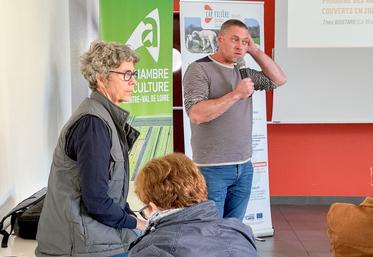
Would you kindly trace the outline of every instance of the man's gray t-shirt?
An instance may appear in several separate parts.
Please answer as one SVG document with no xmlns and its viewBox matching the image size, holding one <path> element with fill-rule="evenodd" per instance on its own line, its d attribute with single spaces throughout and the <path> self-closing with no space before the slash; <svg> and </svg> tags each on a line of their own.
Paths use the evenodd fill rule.
<svg viewBox="0 0 373 257">
<path fill-rule="evenodd" d="M 191 127 L 191 142 L 193 154 L 193 160 L 200 166 L 206 166 L 236 164 L 242 163 L 247 161 L 251 158 L 252 152 L 252 120 L 253 116 L 252 105 L 252 99 L 250 96 L 248 99 L 240 100 L 233 105 L 224 113 L 215 119 L 205 123 L 198 124 L 190 123 Z M 225 65 L 212 60 L 209 56 L 191 63 L 185 73 L 183 81 L 184 93 L 184 104 L 188 115 L 192 106 L 203 100 L 220 98 L 234 89 L 241 79 L 238 69 L 233 66 Z M 273 85 L 273 82 L 261 72 L 250 69 L 247 69 L 249 76 L 255 84 Z"/>
</svg>

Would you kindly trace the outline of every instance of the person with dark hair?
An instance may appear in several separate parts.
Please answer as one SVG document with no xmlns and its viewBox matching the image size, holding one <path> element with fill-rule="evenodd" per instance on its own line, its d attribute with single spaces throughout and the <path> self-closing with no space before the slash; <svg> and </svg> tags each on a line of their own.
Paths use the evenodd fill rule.
<svg viewBox="0 0 373 257">
<path fill-rule="evenodd" d="M 130 114 L 118 105 L 123 102 L 128 102 L 136 82 L 136 72 L 133 65 L 139 61 L 137 54 L 127 46 L 123 44 L 94 41 L 87 52 L 81 57 L 81 73 L 89 83 L 89 87 L 92 91 L 91 95 L 83 101 L 64 126 L 60 134 L 54 153 L 48 183 L 48 189 L 38 226 L 36 255 L 40 257 L 55 256 L 104 257 L 111 256 L 125 256 L 130 243 L 137 238 L 137 229 L 144 229 L 145 221 L 136 217 L 127 202 L 127 198 L 129 187 L 129 166 L 128 153 L 140 133 L 126 123 Z"/>
<path fill-rule="evenodd" d="M 251 162 L 252 150 L 252 130 L 253 118 L 252 95 L 255 88 L 270 90 L 286 83 L 286 77 L 278 65 L 268 56 L 257 47 L 250 35 L 249 30 L 243 22 L 233 19 L 225 22 L 221 27 L 218 37 L 218 50 L 213 54 L 198 60 L 189 65 L 183 78 L 184 98 L 184 105 L 190 120 L 191 132 L 191 143 L 193 155 L 193 159 L 199 167 L 206 180 L 208 191 L 208 197 L 216 203 L 220 217 L 235 217 L 242 220 L 244 216 L 250 195 L 253 175 L 253 167 Z M 258 71 L 248 68 L 244 68 L 248 78 L 242 78 L 236 64 L 246 53 L 250 54 L 259 65 L 263 71 Z"/>
<path fill-rule="evenodd" d="M 175 153 L 150 161 L 141 169 L 135 181 L 135 191 L 139 198 L 145 205 L 141 213 L 148 223 L 143 236 L 136 240 L 131 246 L 128 257 L 149 257 L 153 256 L 172 257 L 188 257 L 192 256 L 215 257 L 257 257 L 255 241 L 251 228 L 234 218 L 224 219 L 220 218 L 214 202 L 207 200 L 207 191 L 204 177 L 192 160 L 180 153 Z"/>
<path fill-rule="evenodd" d="M 330 241 L 330 249 L 332 257 L 369 257 L 373 256 L 373 196 L 364 198 L 366 199 L 359 205 L 347 203 L 336 203 L 332 204 L 328 212 L 327 218 L 328 230 L 328 234 Z"/>
</svg>

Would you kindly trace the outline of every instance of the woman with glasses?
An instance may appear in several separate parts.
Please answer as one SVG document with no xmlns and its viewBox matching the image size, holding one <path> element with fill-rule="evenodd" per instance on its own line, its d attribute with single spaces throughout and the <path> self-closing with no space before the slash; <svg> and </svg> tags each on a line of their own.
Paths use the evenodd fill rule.
<svg viewBox="0 0 373 257">
<path fill-rule="evenodd" d="M 226 219 L 220 218 L 214 202 L 207 200 L 207 191 L 204 178 L 194 163 L 189 158 L 182 154 L 176 153 L 150 161 L 139 173 L 135 182 L 135 191 L 138 196 L 145 206 L 140 212 L 147 219 L 148 223 L 143 236 L 137 239 L 132 245 L 129 253 L 129 257 L 138 257 L 159 256 L 166 257 L 170 256 L 181 257 L 199 256 L 208 257 L 257 257 L 255 242 L 251 229 L 235 218 Z"/>
<path fill-rule="evenodd" d="M 129 168 L 128 153 L 140 133 L 126 123 L 130 113 L 119 107 L 120 103 L 129 101 L 136 81 L 136 73 L 134 66 L 139 60 L 137 54 L 127 46 L 122 44 L 94 41 L 87 52 L 81 57 L 81 73 L 88 82 L 92 92 L 90 96 L 82 102 L 62 129 L 54 154 L 49 177 L 48 190 L 39 223 L 37 237 L 38 245 L 36 251 L 36 256 L 123 256 L 131 242 L 137 238 L 135 229 L 144 229 L 145 221 L 137 218 L 128 205 L 127 200 L 129 181 Z"/>
</svg>

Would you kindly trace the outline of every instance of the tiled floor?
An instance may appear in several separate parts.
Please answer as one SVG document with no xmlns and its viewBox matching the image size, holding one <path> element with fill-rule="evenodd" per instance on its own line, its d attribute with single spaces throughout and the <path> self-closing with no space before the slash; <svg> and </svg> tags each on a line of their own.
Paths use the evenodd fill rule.
<svg viewBox="0 0 373 257">
<path fill-rule="evenodd" d="M 274 237 L 267 237 L 265 242 L 261 242 L 257 241 L 258 252 L 260 257 L 330 257 L 328 240 L 326 232 L 326 214 L 329 206 L 272 206 L 272 220 L 275 231 Z M 25 240 L 13 237 L 10 241 L 8 248 L 0 248 L 0 257 L 6 257 L 10 256 L 15 257 L 33 257 L 36 242 L 31 240 Z"/>
<path fill-rule="evenodd" d="M 328 206 L 271 206 L 272 216 L 272 221 L 275 232 L 274 237 L 267 237 L 265 242 L 261 242 L 257 241 L 257 247 L 260 257 L 330 257 L 329 248 L 329 243 L 327 235 L 326 215 L 328 210 Z"/>
</svg>

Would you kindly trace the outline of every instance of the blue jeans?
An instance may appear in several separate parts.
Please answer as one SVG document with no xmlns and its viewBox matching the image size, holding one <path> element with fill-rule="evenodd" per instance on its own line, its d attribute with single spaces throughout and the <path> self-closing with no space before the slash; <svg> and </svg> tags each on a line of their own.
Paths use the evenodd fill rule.
<svg viewBox="0 0 373 257">
<path fill-rule="evenodd" d="M 235 217 L 242 221 L 244 217 L 250 196 L 253 174 L 253 167 L 251 161 L 242 164 L 234 165 L 211 166 L 207 167 L 198 167 L 204 176 L 206 181 L 208 192 L 208 198 L 215 202 L 219 213 L 221 217 Z"/>
</svg>

